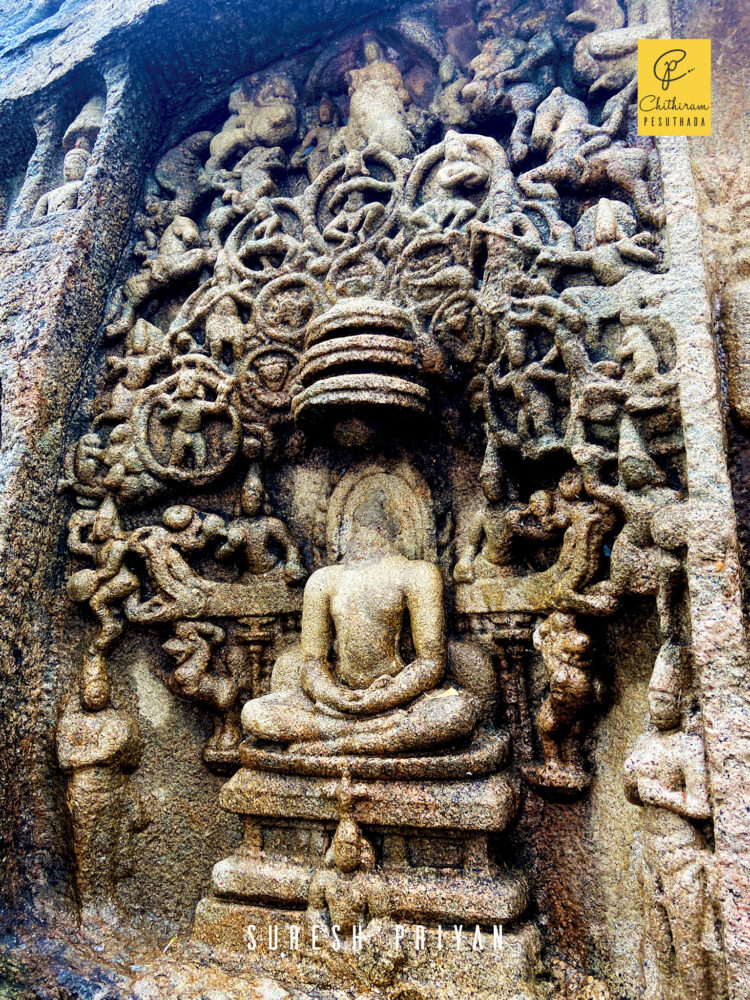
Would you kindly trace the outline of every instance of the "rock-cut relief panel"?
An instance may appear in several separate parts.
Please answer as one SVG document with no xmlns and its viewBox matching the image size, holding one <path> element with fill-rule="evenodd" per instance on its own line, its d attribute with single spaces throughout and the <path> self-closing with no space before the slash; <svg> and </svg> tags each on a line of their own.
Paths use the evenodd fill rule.
<svg viewBox="0 0 750 1000">
<path fill-rule="evenodd" d="M 200 904 L 195 933 L 206 942 L 234 905 L 306 908 L 325 926 L 383 921 L 459 920 L 507 926 L 520 955 L 516 978 L 531 997 L 536 936 L 523 914 L 529 898 L 525 879 L 509 867 L 502 834 L 518 809 L 519 778 L 541 795 L 566 802 L 584 796 L 594 777 L 584 747 L 608 699 L 597 647 L 602 622 L 623 614 L 630 595 L 654 599 L 660 636 L 654 676 L 679 660 L 685 685 L 690 675 L 681 542 L 673 524 L 686 497 L 677 381 L 670 327 L 659 312 L 659 278 L 668 268 L 655 153 L 633 130 L 635 40 L 663 27 L 625 14 L 615 4 L 486 5 L 459 24 L 421 8 L 390 25 L 347 34 L 308 63 L 267 70 L 237 83 L 221 127 L 191 134 L 162 157 L 147 180 L 128 269 L 111 299 L 103 336 L 112 349 L 86 432 L 68 451 L 64 481 L 78 504 L 69 521 L 69 546 L 76 560 L 67 592 L 92 612 L 97 627 L 83 649 L 76 708 L 61 720 L 60 763 L 77 773 L 65 740 L 88 740 L 81 719 L 100 719 L 113 744 L 93 762 L 114 774 L 111 796 L 127 796 L 131 741 L 112 703 L 109 661 L 125 629 L 157 635 L 165 653 L 158 669 L 176 696 L 205 705 L 216 721 L 203 753 L 208 767 L 233 775 L 221 793 L 222 806 L 245 819 L 244 848 L 215 867 L 213 893 Z M 626 792 L 661 824 L 669 809 L 707 872 L 710 852 L 696 825 L 710 818 L 698 708 L 668 750 L 682 756 L 695 803 L 683 809 L 637 749 L 626 767 Z M 671 915 L 680 872 L 665 889 L 656 855 L 645 874 L 646 929 L 660 957 L 651 976 L 676 963 L 687 996 L 709 996 L 684 963 L 715 969 L 695 928 L 709 919 L 710 879 L 689 928 Z M 385 977 L 417 975 L 402 952 L 384 959 Z M 531 698 L 528 676 L 532 659 L 546 678 L 542 698 Z M 445 874 L 445 830 L 452 834 L 454 875 Z M 361 976 L 361 960 L 349 955 L 346 975 Z"/>
</svg>

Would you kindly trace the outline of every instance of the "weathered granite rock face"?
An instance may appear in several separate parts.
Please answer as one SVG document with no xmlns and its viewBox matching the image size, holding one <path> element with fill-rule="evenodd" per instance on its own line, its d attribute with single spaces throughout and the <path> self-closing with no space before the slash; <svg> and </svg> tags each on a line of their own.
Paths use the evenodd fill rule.
<svg viewBox="0 0 750 1000">
<path fill-rule="evenodd" d="M 747 664 L 733 490 L 744 544 L 748 345 L 747 178 L 738 123 L 747 122 L 746 93 L 734 92 L 745 38 L 730 8 L 605 2 L 305 3 L 42 0 L 24 11 L 0 2 L 0 294 L 2 661 L 5 720 L 1 736 L 4 942 L 0 989 L 13 997 L 183 997 L 604 998 L 698 1000 L 746 997 L 750 986 Z M 634 38 L 712 35 L 714 39 L 715 133 L 711 141 L 639 139 L 633 117 Z"/>
</svg>

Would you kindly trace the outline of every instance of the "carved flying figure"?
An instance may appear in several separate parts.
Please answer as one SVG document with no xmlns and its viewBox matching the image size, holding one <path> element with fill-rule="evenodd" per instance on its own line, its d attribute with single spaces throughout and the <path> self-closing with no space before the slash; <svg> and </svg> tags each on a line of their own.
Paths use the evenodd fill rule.
<svg viewBox="0 0 750 1000">
<path fill-rule="evenodd" d="M 196 618 L 204 611 L 208 583 L 195 572 L 183 556 L 181 552 L 202 550 L 214 541 L 225 537 L 226 527 L 223 519 L 215 514 L 201 515 L 189 505 L 174 505 L 163 512 L 161 525 L 148 525 L 136 529 L 129 535 L 128 550 L 145 561 L 154 595 L 142 603 L 130 598 L 126 610 L 128 620 L 142 624 Z"/>
<path fill-rule="evenodd" d="M 106 659 L 107 654 L 123 633 L 124 625 L 114 610 L 126 600 L 139 592 L 141 582 L 124 561 L 129 549 L 129 539 L 122 527 L 115 503 L 108 497 L 97 511 L 78 511 L 71 518 L 69 526 L 69 544 L 73 552 L 93 557 L 96 563 L 96 569 L 83 569 L 73 573 L 68 582 L 68 594 L 75 603 L 87 602 L 100 623 L 99 634 L 84 654 L 80 684 L 80 698 L 82 706 L 89 711 L 98 711 L 106 707 L 109 700 L 110 688 Z M 89 532 L 89 541 L 84 543 L 82 536 L 83 531 Z"/>
<path fill-rule="evenodd" d="M 171 356 L 165 342 L 161 330 L 143 319 L 139 319 L 127 334 L 125 354 L 122 358 L 112 357 L 107 359 L 109 371 L 107 376 L 115 382 L 111 395 L 108 408 L 96 418 L 95 423 L 113 422 L 118 423 L 129 420 L 140 391 L 148 385 L 154 372 Z"/>
<path fill-rule="evenodd" d="M 681 575 L 681 560 L 655 544 L 652 531 L 653 518 L 656 513 L 680 502 L 683 497 L 679 491 L 666 486 L 666 476 L 649 455 L 630 417 L 625 415 L 621 421 L 618 454 L 619 482 L 615 485 L 608 485 L 602 476 L 602 466 L 610 456 L 605 448 L 580 441 L 571 448 L 573 456 L 580 466 L 588 494 L 622 513 L 625 524 L 612 545 L 609 585 L 614 595 L 629 593 L 656 596 L 662 635 L 665 640 L 673 638 L 677 629 L 676 610 L 676 591 Z"/>
<path fill-rule="evenodd" d="M 638 39 L 662 37 L 667 25 L 662 21 L 643 22 L 638 19 L 634 9 L 628 11 L 632 22 L 625 26 L 625 13 L 617 0 L 583 0 L 580 6 L 566 17 L 566 21 L 576 26 L 591 29 L 580 38 L 575 47 L 573 58 L 573 74 L 576 81 L 588 87 L 589 96 L 595 99 L 600 91 L 620 91 L 628 86 L 635 76 L 637 67 L 637 47 Z"/>
<path fill-rule="evenodd" d="M 273 178 L 285 165 L 284 153 L 280 146 L 271 147 L 257 146 L 248 151 L 231 170 L 220 169 L 213 173 L 210 185 L 218 194 L 206 219 L 206 227 L 212 249 L 221 250 L 225 231 L 255 209 L 260 201 L 266 202 L 278 194 L 278 188 Z"/>
<path fill-rule="evenodd" d="M 537 106 L 550 92 L 554 84 L 552 64 L 557 59 L 557 48 L 550 32 L 546 30 L 532 34 L 528 41 L 505 35 L 485 41 L 481 51 L 468 65 L 473 79 L 463 89 L 462 95 L 475 117 L 484 118 L 503 112 L 509 112 L 515 116 L 515 123 L 511 134 L 508 155 L 511 163 L 516 166 L 524 160 L 530 151 L 530 136 Z"/>
<path fill-rule="evenodd" d="M 160 239 L 156 256 L 145 261 L 140 271 L 127 280 L 114 302 L 107 319 L 114 320 L 106 326 L 107 337 L 117 338 L 128 332 L 136 322 L 138 309 L 154 295 L 195 274 L 212 259 L 211 253 L 203 248 L 203 241 L 195 222 L 184 216 L 178 216 L 169 225 Z"/>
<path fill-rule="evenodd" d="M 611 201 L 603 197 L 597 204 L 593 230 L 593 246 L 589 249 L 577 249 L 573 246 L 568 234 L 558 230 L 560 237 L 555 243 L 543 249 L 538 255 L 535 266 L 540 269 L 550 266 L 558 273 L 563 270 L 580 271 L 590 271 L 602 285 L 611 286 L 622 280 L 634 269 L 647 267 L 657 262 L 657 255 L 642 244 L 654 240 L 651 233 L 642 233 L 632 239 L 620 229 Z"/>
<path fill-rule="evenodd" d="M 546 156 L 546 163 L 520 174 L 517 185 L 530 198 L 557 201 L 564 191 L 591 191 L 603 186 L 616 186 L 632 198 L 637 215 L 645 222 L 658 227 L 663 222 L 664 210 L 652 201 L 648 184 L 649 154 L 646 150 L 613 142 L 605 135 L 603 148 L 584 148 L 592 134 L 587 106 L 558 87 L 537 107 L 531 137 L 533 151 Z"/>
<path fill-rule="evenodd" d="M 180 370 L 176 384 L 171 391 L 160 396 L 158 402 L 163 409 L 159 418 L 162 423 L 174 423 L 170 444 L 169 465 L 176 468 L 184 467 L 189 456 L 197 471 L 205 466 L 208 456 L 208 450 L 202 430 L 204 418 L 225 414 L 228 408 L 226 387 L 220 386 L 215 400 L 206 400 L 206 387 L 194 370 L 185 367 Z"/>
<path fill-rule="evenodd" d="M 230 162 L 230 167 L 234 166 L 234 162 L 254 145 L 272 147 L 285 145 L 295 136 L 297 127 L 296 90 L 286 74 L 278 72 L 260 76 L 251 76 L 232 93 L 229 103 L 231 115 L 210 142 L 210 156 L 204 168 L 204 184 L 210 185 L 213 173 Z"/>
</svg>

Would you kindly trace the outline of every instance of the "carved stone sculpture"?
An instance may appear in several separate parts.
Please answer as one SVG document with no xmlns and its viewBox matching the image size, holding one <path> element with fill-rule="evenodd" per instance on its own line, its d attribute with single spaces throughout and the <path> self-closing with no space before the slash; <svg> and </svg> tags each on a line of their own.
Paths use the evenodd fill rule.
<svg viewBox="0 0 750 1000">
<path fill-rule="evenodd" d="M 724 978 L 716 912 L 716 882 L 713 856 L 699 824 L 712 816 L 703 744 L 699 718 L 686 716 L 679 700 L 685 686 L 686 649 L 671 643 L 661 649 L 649 686 L 649 709 L 652 727 L 635 747 L 624 768 L 626 794 L 629 800 L 645 809 L 642 867 L 644 914 L 644 965 L 647 995 L 656 997 L 681 996 L 695 1000 L 724 996 Z"/>
<path fill-rule="evenodd" d="M 14 698 L 40 698 L 25 731 L 48 786 L 25 773 L 17 794 L 40 802 L 45 819 L 15 831 L 38 865 L 58 851 L 50 892 L 81 925 L 63 951 L 72 970 L 95 940 L 103 972 L 125 997 L 251 995 L 251 976 L 279 976 L 291 992 L 379 991 L 390 1000 L 541 1000 L 549 995 L 637 999 L 635 941 L 643 929 L 645 996 L 651 1000 L 723 1000 L 743 938 L 741 852 L 726 832 L 745 821 L 729 791 L 744 697 L 731 491 L 723 473 L 717 378 L 701 269 L 691 257 L 690 171 L 681 144 L 637 135 L 635 42 L 672 31 L 654 0 L 438 2 L 312 18 L 317 1 L 288 15 L 305 42 L 254 40 L 267 15 L 242 2 L 192 11 L 177 32 L 172 0 L 142 17 L 120 47 L 94 38 L 74 76 L 49 59 L 54 107 L 10 97 L 9 144 L 28 150 L 20 168 L 0 150 L 9 232 L 0 234 L 0 282 L 31 274 L 25 254 L 76 261 L 27 323 L 24 285 L 2 296 L 9 357 L 3 368 L 3 463 L 22 459 L 36 493 L 3 545 L 9 566 L 26 553 L 16 580 L 50 635 L 40 646 L 25 624 L 7 659 L 37 657 L 37 673 L 7 673 Z M 729 344 L 743 323 L 742 260 L 722 313 Z M 626 763 L 626 805 L 620 780 L 627 734 L 637 732 L 650 671 L 651 727 Z M 642 893 L 625 872 L 628 843 L 641 847 Z M 67 566 L 52 564 L 61 517 L 67 518 Z M 50 356 L 66 377 L 44 367 L 39 403 L 27 379 Z M 30 78 L 10 72 L 2 85 L 26 96 Z M 53 555 L 39 559 L 26 535 L 37 532 Z M 142 837 L 141 788 L 154 820 Z"/>
</svg>

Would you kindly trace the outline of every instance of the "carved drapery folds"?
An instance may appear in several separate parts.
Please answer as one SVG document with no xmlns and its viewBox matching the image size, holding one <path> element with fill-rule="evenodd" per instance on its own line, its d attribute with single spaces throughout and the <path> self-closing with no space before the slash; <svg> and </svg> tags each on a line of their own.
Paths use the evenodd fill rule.
<svg viewBox="0 0 750 1000">
<path fill-rule="evenodd" d="M 165 654 L 157 669 L 176 695 L 206 706 L 216 722 L 203 754 L 208 765 L 231 774 L 221 804 L 246 819 L 246 846 L 214 871 L 214 897 L 201 903 L 204 938 L 228 894 L 254 905 L 260 898 L 355 914 L 337 885 L 354 870 L 374 916 L 518 924 L 526 902 L 525 883 L 495 863 L 497 845 L 518 804 L 513 765 L 536 792 L 564 802 L 584 795 L 594 776 L 584 748 L 609 697 L 598 664 L 602 622 L 624 613 L 630 594 L 655 599 L 661 646 L 657 663 L 689 654 L 681 547 L 660 525 L 687 500 L 673 343 L 652 278 L 669 269 L 655 153 L 633 134 L 633 39 L 660 30 L 659 25 L 629 23 L 615 2 L 591 6 L 485 4 L 478 26 L 480 53 L 470 60 L 458 30 L 442 39 L 425 12 L 386 30 L 349 35 L 322 53 L 306 76 L 297 64 L 246 78 L 231 91 L 228 118 L 214 131 L 195 132 L 160 158 L 147 182 L 128 267 L 111 299 L 103 335 L 112 352 L 84 434 L 68 451 L 64 482 L 78 504 L 69 521 L 70 597 L 93 611 L 98 630 L 83 647 L 79 701 L 85 713 L 112 713 L 110 661 L 125 628 L 157 633 Z M 323 832 L 305 860 L 280 861 L 281 818 Z M 453 831 L 463 851 L 454 881 L 439 871 L 436 826 Z M 651 809 L 666 808 L 641 788 L 636 754 L 629 765 L 629 795 Z M 540 699 L 528 689 L 533 656 L 540 655 L 547 684 Z M 678 971 L 692 936 L 671 922 Z M 469 493 L 448 469 L 460 459 L 470 471 Z M 703 753 L 697 730 L 689 737 L 691 761 Z M 668 912 L 677 886 L 661 887 Z M 409 838 L 421 829 L 422 862 Z"/>
</svg>

